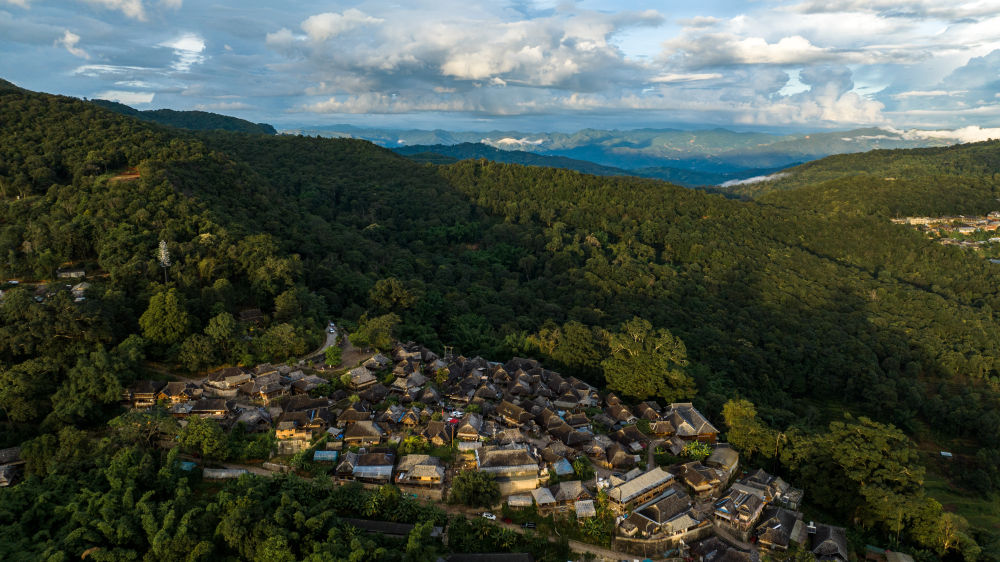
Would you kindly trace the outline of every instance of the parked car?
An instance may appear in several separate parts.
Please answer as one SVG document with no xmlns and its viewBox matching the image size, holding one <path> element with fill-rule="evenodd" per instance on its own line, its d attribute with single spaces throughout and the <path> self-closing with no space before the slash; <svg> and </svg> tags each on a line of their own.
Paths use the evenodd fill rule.
<svg viewBox="0 0 1000 562">
<path fill-rule="evenodd" d="M 536 528 L 536 523 L 530 521 L 523 524 L 523 528 L 528 529 L 532 529 Z"/>
<path fill-rule="evenodd" d="M 455 410 L 450 413 L 451 416 L 455 418 L 459 418 L 463 415 L 461 411 Z"/>
<path fill-rule="evenodd" d="M 482 512 L 482 517 L 489 520 L 494 521 L 496 520 L 496 515 L 492 513 L 488 512 Z"/>
</svg>

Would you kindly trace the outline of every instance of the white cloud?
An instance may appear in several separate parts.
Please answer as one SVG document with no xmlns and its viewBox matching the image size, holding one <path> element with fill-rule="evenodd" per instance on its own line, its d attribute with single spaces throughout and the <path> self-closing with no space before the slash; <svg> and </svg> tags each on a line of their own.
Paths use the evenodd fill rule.
<svg viewBox="0 0 1000 562">
<path fill-rule="evenodd" d="M 142 92 L 115 90 L 107 90 L 93 94 L 92 98 L 97 99 L 103 99 L 122 103 L 127 105 L 140 104 L 147 104 L 151 102 L 156 94 L 153 92 Z"/>
<path fill-rule="evenodd" d="M 935 97 L 952 97 L 962 95 L 968 92 L 965 90 L 952 91 L 940 90 L 916 90 L 914 91 L 909 91 L 893 94 L 892 97 L 896 99 L 918 98 Z"/>
<path fill-rule="evenodd" d="M 171 65 L 172 69 L 179 72 L 188 72 L 193 65 L 204 62 L 206 57 L 202 54 L 206 46 L 204 40 L 199 36 L 192 33 L 187 33 L 173 40 L 161 43 L 157 46 L 172 48 L 177 58 Z"/>
<path fill-rule="evenodd" d="M 255 108 L 253 106 L 244 102 L 215 102 L 217 103 L 198 104 L 194 106 L 194 109 L 202 111 L 215 111 L 238 110 L 247 110 Z"/>
<path fill-rule="evenodd" d="M 30 9 L 29 0 L 3 0 L 3 2 L 12 5 L 17 6 L 24 9 Z"/>
<path fill-rule="evenodd" d="M 893 129 L 889 129 L 890 131 L 898 134 L 903 138 L 907 140 L 923 140 L 927 139 L 946 140 L 952 140 L 962 143 L 978 142 L 993 139 L 1000 139 L 1000 128 L 982 128 L 978 126 L 969 126 L 952 130 L 927 130 L 913 129 L 904 131 Z"/>
<path fill-rule="evenodd" d="M 781 65 L 804 64 L 837 60 L 844 56 L 831 49 L 818 47 L 802 36 L 789 36 L 772 43 L 761 37 L 751 37 L 741 38 L 733 34 L 723 33 L 712 33 L 689 37 L 685 37 L 667 41 L 668 57 L 678 58 L 688 68 L 702 68 L 712 66 L 751 64 L 774 64 Z"/>
<path fill-rule="evenodd" d="M 718 185 L 724 188 L 735 186 L 760 183 L 768 181 L 772 181 L 786 177 L 790 174 L 787 173 L 779 173 L 765 176 L 756 176 L 749 178 L 738 180 L 730 180 Z"/>
<path fill-rule="evenodd" d="M 141 21 L 146 21 L 147 17 L 145 11 L 142 0 L 84 0 L 88 3 L 109 9 L 120 11 L 127 17 Z"/>
<path fill-rule="evenodd" d="M 311 16 L 301 23 L 301 27 L 307 34 L 312 41 L 321 42 L 350 30 L 363 26 L 379 24 L 385 20 L 372 17 L 356 9 L 352 8 L 340 13 L 328 12 Z"/>
<path fill-rule="evenodd" d="M 722 78 L 724 76 L 720 73 L 668 73 L 651 78 L 648 82 L 655 83 L 668 83 L 687 82 L 707 80 Z"/>
<path fill-rule="evenodd" d="M 88 53 L 83 49 L 76 46 L 80 40 L 80 36 L 68 30 L 65 30 L 63 36 L 55 41 L 55 45 L 61 45 L 66 48 L 67 51 L 73 55 L 80 58 L 89 59 L 90 57 Z"/>
</svg>

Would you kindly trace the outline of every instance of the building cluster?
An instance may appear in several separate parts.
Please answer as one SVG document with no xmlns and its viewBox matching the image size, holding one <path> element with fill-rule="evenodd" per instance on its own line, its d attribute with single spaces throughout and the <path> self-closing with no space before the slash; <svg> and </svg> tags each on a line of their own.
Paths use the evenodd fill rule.
<svg viewBox="0 0 1000 562">
<path fill-rule="evenodd" d="M 327 392 L 328 379 L 285 365 L 221 369 L 199 383 L 138 381 L 122 395 L 127 404 L 139 408 L 164 403 L 175 418 L 208 417 L 230 426 L 242 421 L 250 432 L 274 429 L 278 456 L 310 451 L 312 461 L 328 464 L 335 480 L 379 484 L 394 483 L 413 495 L 438 499 L 446 497 L 450 481 L 457 470 L 475 470 L 493 475 L 509 509 L 535 509 L 541 514 L 573 514 L 579 520 L 598 516 L 598 494 L 606 494 L 607 508 L 614 516 L 615 547 L 628 552 L 665 552 L 673 548 L 729 549 L 722 544 L 757 542 L 761 547 L 781 552 L 796 542 L 828 560 L 848 560 L 844 529 L 804 523 L 798 508 L 804 492 L 761 470 L 739 477 L 739 453 L 717 439 L 719 432 L 690 402 L 663 406 L 649 400 L 631 408 L 613 394 L 603 395 L 586 382 L 545 369 L 535 360 L 516 358 L 504 363 L 457 356 L 440 357 L 422 346 L 398 345 L 390 355 L 377 354 L 340 377 L 345 387 Z M 679 457 L 689 444 L 698 442 L 712 448 L 706 460 L 671 465 L 665 470 L 652 461 L 663 451 Z M 597 477 L 580 478 L 590 465 Z M 713 547 L 718 534 L 731 540 Z"/>
<path fill-rule="evenodd" d="M 994 211 L 984 217 L 976 216 L 909 217 L 892 219 L 892 223 L 912 226 L 930 235 L 940 236 L 939 244 L 971 248 L 975 248 L 1000 242 L 1000 237 L 992 237 L 986 240 L 970 240 L 961 237 L 974 235 L 977 231 L 990 232 L 996 232 L 1000 225 L 1000 211 Z M 955 234 L 961 236 L 955 239 Z"/>
</svg>

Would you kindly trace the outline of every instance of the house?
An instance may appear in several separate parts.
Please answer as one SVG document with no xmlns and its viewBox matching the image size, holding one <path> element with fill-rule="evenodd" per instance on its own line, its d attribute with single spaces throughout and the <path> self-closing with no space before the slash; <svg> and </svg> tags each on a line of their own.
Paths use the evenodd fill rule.
<svg viewBox="0 0 1000 562">
<path fill-rule="evenodd" d="M 203 392 L 202 389 L 191 383 L 181 381 L 167 382 L 164 387 L 160 389 L 156 395 L 156 400 L 169 402 L 174 404 L 201 397 Z"/>
<path fill-rule="evenodd" d="M 631 480 L 625 482 L 611 489 L 608 495 L 611 508 L 618 514 L 625 514 L 635 506 L 640 505 L 662 494 L 674 481 L 674 475 L 657 467 Z"/>
<path fill-rule="evenodd" d="M 20 470 L 18 466 L 6 464 L 4 465 L 0 465 L 0 487 L 7 487 L 17 483 L 20 478 Z"/>
<path fill-rule="evenodd" d="M 202 472 L 203 479 L 234 479 L 239 478 L 241 475 L 249 473 L 246 469 L 234 469 L 226 468 L 220 469 L 204 468 Z"/>
<path fill-rule="evenodd" d="M 493 474 L 501 488 L 501 493 L 506 495 L 520 491 L 532 490 L 537 487 L 539 475 L 539 463 L 527 446 L 518 444 L 506 446 L 485 446 L 475 451 L 476 470 Z"/>
<path fill-rule="evenodd" d="M 415 408 L 410 408 L 398 419 L 399 423 L 406 427 L 411 428 L 417 427 L 421 422 L 420 412 Z"/>
<path fill-rule="evenodd" d="M 72 267 L 68 268 L 61 268 L 57 270 L 57 278 L 71 278 L 73 279 L 85 277 L 86 273 L 84 268 L 80 267 Z"/>
<path fill-rule="evenodd" d="M 401 457 L 396 470 L 395 480 L 397 484 L 405 485 L 436 486 L 440 485 L 444 479 L 445 471 L 439 458 L 421 454 L 412 454 Z"/>
<path fill-rule="evenodd" d="M 731 487 L 754 495 L 766 502 L 772 503 L 776 502 L 790 509 L 796 510 L 804 495 L 801 489 L 794 488 L 782 479 L 769 474 L 762 469 L 758 469 Z"/>
<path fill-rule="evenodd" d="M 327 380 L 315 375 L 308 375 L 294 381 L 291 386 L 293 390 L 296 394 L 306 394 L 322 385 L 327 384 Z"/>
<path fill-rule="evenodd" d="M 313 461 L 316 462 L 336 462 L 339 456 L 339 452 L 334 450 L 314 450 Z"/>
<path fill-rule="evenodd" d="M 709 443 L 715 443 L 719 432 L 691 403 L 672 403 L 664 416 L 674 426 L 676 435 L 687 441 L 696 440 Z"/>
<path fill-rule="evenodd" d="M 556 505 L 556 501 L 549 488 L 541 487 L 531 490 L 531 495 L 537 509 L 540 514 L 548 514 L 554 511 Z"/>
<path fill-rule="evenodd" d="M 727 444 L 717 444 L 708 458 L 704 461 L 704 465 L 716 469 L 720 472 L 720 479 L 726 482 L 730 480 L 735 473 L 739 465 L 739 453 Z"/>
<path fill-rule="evenodd" d="M 755 532 L 758 538 L 758 542 L 762 547 L 776 551 L 787 551 L 791 542 L 801 545 L 805 543 L 807 536 L 806 529 L 802 519 L 802 513 L 785 509 L 781 507 L 772 506 L 765 509 L 760 522 Z"/>
<path fill-rule="evenodd" d="M 213 399 L 203 399 L 192 402 L 192 407 L 188 415 L 190 415 L 219 420 L 225 419 L 230 411 L 225 399 L 221 398 L 215 398 Z"/>
<path fill-rule="evenodd" d="M 365 389 L 377 383 L 377 379 L 371 371 L 362 365 L 349 371 L 350 379 L 349 385 L 351 389 L 358 391 Z"/>
<path fill-rule="evenodd" d="M 626 470 L 632 468 L 636 463 L 635 455 L 628 453 L 623 446 L 616 442 L 612 444 L 605 449 L 606 457 L 605 466 L 618 470 Z"/>
<path fill-rule="evenodd" d="M 351 404 L 340 413 L 337 417 L 338 424 L 342 425 L 349 424 L 353 424 L 371 419 L 371 412 L 359 401 Z"/>
<path fill-rule="evenodd" d="M 87 290 L 91 288 L 91 284 L 86 282 L 80 282 L 72 287 L 70 290 L 72 295 L 75 299 L 79 299 L 84 298 Z"/>
<path fill-rule="evenodd" d="M 496 415 L 505 423 L 510 426 L 516 427 L 528 422 L 531 418 L 531 414 L 522 408 L 504 400 L 497 406 Z"/>
<path fill-rule="evenodd" d="M 456 437 L 462 441 L 475 441 L 480 439 L 480 434 L 483 424 L 483 420 L 482 416 L 476 413 L 467 413 L 459 424 L 457 424 Z"/>
<path fill-rule="evenodd" d="M 609 405 L 605 410 L 606 415 L 617 422 L 627 424 L 635 423 L 637 419 L 629 409 L 619 403 L 617 404 Z"/>
<path fill-rule="evenodd" d="M 714 470 L 704 466 L 701 462 L 695 461 L 683 465 L 679 477 L 683 483 L 689 487 L 697 497 L 704 498 L 712 496 L 720 487 L 723 484 L 717 472 Z"/>
<path fill-rule="evenodd" d="M 651 422 L 660 418 L 660 410 L 658 405 L 654 402 L 641 402 L 636 408 L 636 412 L 639 418 L 647 420 Z"/>
<path fill-rule="evenodd" d="M 580 412 L 576 413 L 568 414 L 565 419 L 566 423 L 572 427 L 576 429 L 584 427 L 588 427 L 590 425 L 590 421 L 585 413 Z"/>
<path fill-rule="evenodd" d="M 156 401 L 156 397 L 159 392 L 166 384 L 164 381 L 142 380 L 138 380 L 128 387 L 123 393 L 123 401 L 131 403 L 134 408 L 144 408 L 153 406 Z"/>
<path fill-rule="evenodd" d="M 627 537 L 666 539 L 677 541 L 688 538 L 710 525 L 709 521 L 697 518 L 690 507 L 691 503 L 687 495 L 672 487 L 659 497 L 639 507 L 619 524 L 619 532 Z"/>
<path fill-rule="evenodd" d="M 228 367 L 212 373 L 207 378 L 206 383 L 210 386 L 223 390 L 234 389 L 251 380 L 250 374 L 237 367 Z"/>
<path fill-rule="evenodd" d="M 847 562 L 849 559 L 849 549 L 844 528 L 820 524 L 816 526 L 816 531 L 812 538 L 812 552 L 818 561 L 830 561 Z"/>
<path fill-rule="evenodd" d="M 343 442 L 347 446 L 355 445 L 362 446 L 378 445 L 386 434 L 379 425 L 373 421 L 365 420 L 353 424 L 345 430 Z"/>
<path fill-rule="evenodd" d="M 736 489 L 731 489 L 728 493 L 713 504 L 714 516 L 717 521 L 726 525 L 739 534 L 742 540 L 746 541 L 749 536 L 749 531 L 754 527 L 761 516 L 766 503 L 756 496 Z"/>
<path fill-rule="evenodd" d="M 532 507 L 533 503 L 533 497 L 529 494 L 519 494 L 508 496 L 507 501 L 508 506 L 515 509 L 526 509 Z"/>
<path fill-rule="evenodd" d="M 366 453 L 358 456 L 357 460 L 353 468 L 352 475 L 354 479 L 367 482 L 381 484 L 390 483 L 394 464 L 394 455 L 390 453 Z"/>
<path fill-rule="evenodd" d="M 429 442 L 433 445 L 438 447 L 443 446 L 450 445 L 454 438 L 454 426 L 443 421 L 435 420 L 428 423 L 422 435 Z"/>
<path fill-rule="evenodd" d="M 583 500 L 591 500 L 592 496 L 579 480 L 561 482 L 550 488 L 555 499 L 557 511 L 573 511 L 577 502 Z"/>
<path fill-rule="evenodd" d="M 352 478 L 355 466 L 356 466 L 360 455 L 357 453 L 348 451 L 341 456 L 340 462 L 335 470 L 336 476 L 343 478 Z"/>
<path fill-rule="evenodd" d="M 578 520 L 588 518 L 595 517 L 597 514 L 595 505 L 593 500 L 581 500 L 576 503 L 575 507 L 576 515 Z"/>
</svg>

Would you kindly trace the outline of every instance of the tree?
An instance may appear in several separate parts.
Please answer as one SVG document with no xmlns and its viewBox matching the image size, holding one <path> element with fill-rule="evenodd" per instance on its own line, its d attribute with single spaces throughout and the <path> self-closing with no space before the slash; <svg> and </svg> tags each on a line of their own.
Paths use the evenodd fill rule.
<svg viewBox="0 0 1000 562">
<path fill-rule="evenodd" d="M 220 426 L 214 420 L 197 417 L 190 417 L 187 425 L 178 436 L 178 444 L 190 453 L 202 455 L 207 460 L 221 460 L 226 457 L 228 450 L 228 442 L 225 434 Z"/>
<path fill-rule="evenodd" d="M 412 293 L 403 286 L 402 282 L 393 277 L 378 280 L 369 292 L 369 300 L 376 309 L 383 312 L 400 311 L 411 308 L 416 299 Z"/>
<path fill-rule="evenodd" d="M 743 454 L 749 457 L 757 453 L 761 453 L 768 458 L 774 457 L 773 450 L 778 439 L 777 432 L 768 427 L 757 418 L 757 412 L 753 403 L 744 399 L 734 399 L 728 401 L 723 407 L 723 416 L 727 429 L 727 438 L 729 442 L 742 451 Z"/>
<path fill-rule="evenodd" d="M 156 343 L 171 344 L 179 342 L 187 332 L 189 317 L 181 301 L 176 289 L 172 288 L 164 292 L 158 292 L 151 297 L 148 307 L 139 319 L 139 323 L 145 338 Z"/>
<path fill-rule="evenodd" d="M 684 343 L 665 329 L 653 330 L 652 325 L 645 319 L 635 317 L 621 325 L 621 330 L 611 335 L 609 343 L 611 355 L 601 363 L 609 387 L 626 395 L 642 399 L 656 396 L 672 402 L 691 397 L 696 391 L 694 380 L 684 371 L 688 363 Z"/>
<path fill-rule="evenodd" d="M 339 345 L 335 344 L 326 348 L 324 352 L 324 357 L 326 365 L 331 366 L 339 365 L 342 359 L 342 349 Z"/>
<path fill-rule="evenodd" d="M 189 371 L 196 372 L 205 367 L 216 363 L 216 349 L 211 339 L 207 336 L 200 334 L 192 334 L 182 343 L 178 359 Z"/>
<path fill-rule="evenodd" d="M 357 330 L 350 335 L 351 343 L 358 347 L 372 348 L 382 351 L 388 351 L 393 345 L 393 331 L 400 322 L 400 317 L 393 313 L 390 313 L 369 319 L 366 315 L 361 317 Z"/>
<path fill-rule="evenodd" d="M 171 258 L 166 240 L 160 240 L 157 252 L 157 259 L 164 273 L 164 284 L 168 284 L 168 279 L 167 270 L 172 264 Z"/>
<path fill-rule="evenodd" d="M 499 487 L 493 474 L 472 470 L 466 470 L 458 473 L 453 480 L 449 501 L 473 507 L 489 507 L 497 503 L 501 497 Z"/>
</svg>

